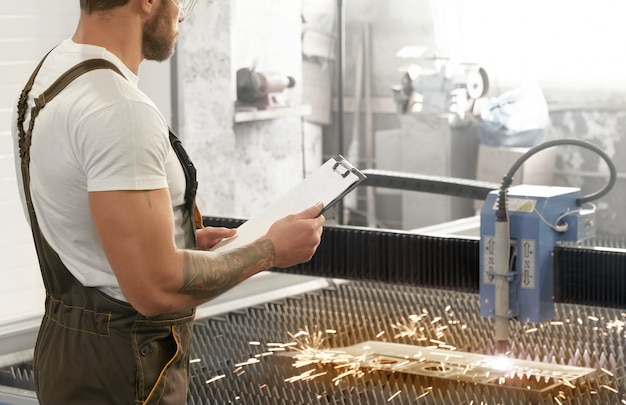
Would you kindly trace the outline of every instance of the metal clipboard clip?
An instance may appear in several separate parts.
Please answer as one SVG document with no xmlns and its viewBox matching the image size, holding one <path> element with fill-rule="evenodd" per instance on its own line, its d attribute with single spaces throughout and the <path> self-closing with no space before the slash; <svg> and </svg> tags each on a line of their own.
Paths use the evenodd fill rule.
<svg viewBox="0 0 626 405">
<path fill-rule="evenodd" d="M 358 170 L 351 164 L 340 155 L 337 155 L 333 157 L 336 161 L 332 169 L 344 178 Z"/>
<path fill-rule="evenodd" d="M 335 162 L 332 167 L 332 170 L 345 179 L 352 175 L 354 179 L 343 191 L 324 207 L 322 213 L 326 212 L 331 207 L 358 186 L 359 183 L 366 179 L 365 175 L 355 167 L 341 155 L 336 155 L 332 158 Z"/>
</svg>

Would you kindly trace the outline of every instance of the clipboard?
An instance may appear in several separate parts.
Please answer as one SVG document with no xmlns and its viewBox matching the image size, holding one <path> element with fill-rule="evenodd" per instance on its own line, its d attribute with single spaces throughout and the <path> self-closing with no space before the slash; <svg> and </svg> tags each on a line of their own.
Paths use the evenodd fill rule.
<svg viewBox="0 0 626 405">
<path fill-rule="evenodd" d="M 362 173 L 341 155 L 336 155 L 327 161 L 284 195 L 238 227 L 237 235 L 231 238 L 222 241 L 209 250 L 213 252 L 222 252 L 249 244 L 265 234 L 274 222 L 286 216 L 300 212 L 318 202 L 322 202 L 324 206 L 322 213 L 326 211 L 365 180 L 366 176 Z"/>
</svg>

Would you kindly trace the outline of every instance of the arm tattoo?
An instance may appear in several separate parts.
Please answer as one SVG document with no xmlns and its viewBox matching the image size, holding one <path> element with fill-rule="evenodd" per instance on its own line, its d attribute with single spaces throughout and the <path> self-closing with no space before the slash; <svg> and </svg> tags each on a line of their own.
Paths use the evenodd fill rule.
<svg viewBox="0 0 626 405">
<path fill-rule="evenodd" d="M 273 244 L 268 238 L 241 248 L 236 249 L 217 256 L 210 256 L 203 252 L 187 250 L 183 252 L 184 257 L 183 272 L 183 286 L 178 292 L 190 295 L 195 299 L 203 299 L 212 298 L 222 293 L 260 271 L 271 268 L 275 260 L 275 253 Z"/>
</svg>

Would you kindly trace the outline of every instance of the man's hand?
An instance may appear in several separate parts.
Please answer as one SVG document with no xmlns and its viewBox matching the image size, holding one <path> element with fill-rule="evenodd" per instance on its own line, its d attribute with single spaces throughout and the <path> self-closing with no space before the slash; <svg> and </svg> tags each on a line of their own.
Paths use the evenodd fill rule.
<svg viewBox="0 0 626 405">
<path fill-rule="evenodd" d="M 323 209 L 323 204 L 319 203 L 299 213 L 287 216 L 275 222 L 266 233 L 265 237 L 270 239 L 273 243 L 275 254 L 275 260 L 274 267 L 279 268 L 284 268 L 309 261 L 315 252 L 321 240 L 321 236 L 325 219 L 321 213 Z"/>
<path fill-rule="evenodd" d="M 213 247 L 223 239 L 233 237 L 237 232 L 237 228 L 232 228 L 232 229 L 220 227 L 219 228 L 213 227 L 206 227 L 196 231 L 196 241 L 197 249 L 202 250 L 207 250 Z"/>
</svg>

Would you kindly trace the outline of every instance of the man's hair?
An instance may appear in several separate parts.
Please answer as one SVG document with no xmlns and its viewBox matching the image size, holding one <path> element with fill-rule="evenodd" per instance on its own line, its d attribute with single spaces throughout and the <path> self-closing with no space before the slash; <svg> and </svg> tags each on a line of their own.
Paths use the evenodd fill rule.
<svg viewBox="0 0 626 405">
<path fill-rule="evenodd" d="M 129 0 L 80 0 L 80 5 L 81 9 L 86 11 L 89 14 L 96 11 L 103 11 L 112 9 L 117 7 L 122 6 L 127 4 Z"/>
</svg>

